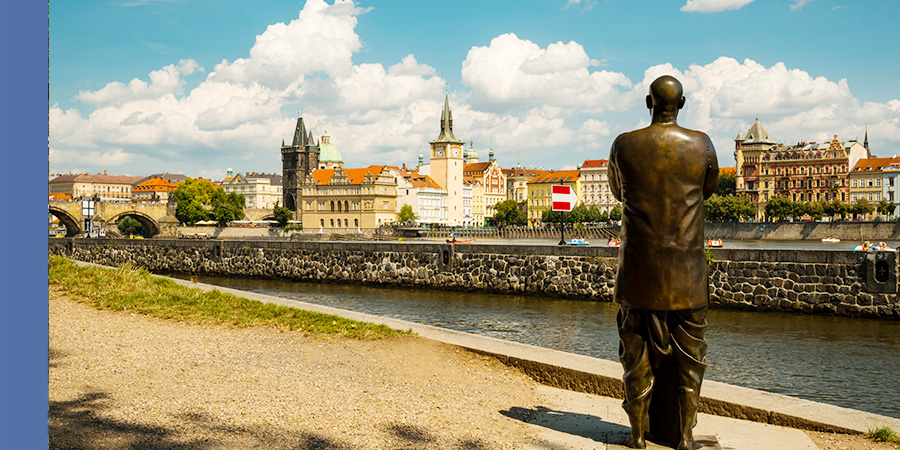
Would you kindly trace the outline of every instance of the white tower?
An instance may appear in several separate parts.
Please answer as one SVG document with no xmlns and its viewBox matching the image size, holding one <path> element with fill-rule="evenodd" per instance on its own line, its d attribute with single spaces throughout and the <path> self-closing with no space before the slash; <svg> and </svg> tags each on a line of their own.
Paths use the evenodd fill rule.
<svg viewBox="0 0 900 450">
<path fill-rule="evenodd" d="M 452 225 L 462 225 L 463 221 L 463 150 L 464 142 L 454 136 L 452 130 L 452 116 L 447 95 L 445 93 L 445 101 L 441 118 L 441 129 L 440 134 L 435 140 L 430 142 L 431 146 L 431 167 L 430 176 L 447 191 L 448 222 Z"/>
</svg>

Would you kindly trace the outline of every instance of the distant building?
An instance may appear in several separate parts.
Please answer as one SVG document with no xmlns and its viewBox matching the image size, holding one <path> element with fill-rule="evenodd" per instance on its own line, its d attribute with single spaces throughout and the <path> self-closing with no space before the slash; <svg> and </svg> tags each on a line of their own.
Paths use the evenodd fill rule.
<svg viewBox="0 0 900 450">
<path fill-rule="evenodd" d="M 239 173 L 222 182 L 222 187 L 226 194 L 235 193 L 243 195 L 245 199 L 245 204 L 246 208 L 274 209 L 276 202 L 279 204 L 283 199 L 283 176 L 276 174 L 270 174 L 250 172 L 245 174 Z"/>
<path fill-rule="evenodd" d="M 447 210 L 447 191 L 438 185 L 436 181 L 429 176 L 420 174 L 416 171 L 409 171 L 404 167 L 396 170 L 397 176 L 397 199 L 396 203 L 398 210 L 405 204 L 411 207 L 419 224 L 443 226 L 448 225 Z"/>
<path fill-rule="evenodd" d="M 527 204 L 528 196 L 528 188 L 527 183 L 533 179 L 548 172 L 544 170 L 534 169 L 529 169 L 518 166 L 510 169 L 502 169 L 503 173 L 507 180 L 506 187 L 506 199 L 517 201 L 517 204 Z"/>
<path fill-rule="evenodd" d="M 319 166 L 319 147 L 314 140 L 312 132 L 307 130 L 302 116 L 297 121 L 292 142 L 288 146 L 283 142 L 281 148 L 283 167 L 282 200 L 281 205 L 293 211 L 298 211 L 301 204 L 302 191 L 301 187 L 305 182 L 307 177 L 313 173 Z"/>
<path fill-rule="evenodd" d="M 159 177 L 150 177 L 135 184 L 132 189 L 132 200 L 139 202 L 153 202 L 164 203 L 168 202 L 172 192 L 175 190 L 179 182 L 173 182 L 168 179 Z M 181 178 L 182 182 L 185 179 Z"/>
<path fill-rule="evenodd" d="M 340 166 L 333 169 L 319 169 L 307 176 L 302 188 L 301 216 L 304 228 L 308 230 L 318 229 L 329 232 L 347 233 L 359 230 L 370 230 L 395 222 L 397 210 L 397 183 L 391 169 L 385 166 L 374 165 L 366 168 L 354 168 L 346 169 Z"/>
<path fill-rule="evenodd" d="M 609 213 L 619 203 L 612 194 L 610 187 L 608 176 L 608 160 L 602 159 L 597 160 L 585 160 L 579 170 L 582 189 L 582 197 L 579 197 L 586 206 L 597 206 L 600 211 Z"/>
<path fill-rule="evenodd" d="M 87 174 L 75 174 L 61 175 L 49 181 L 49 194 L 64 194 L 76 199 L 87 198 L 97 196 L 102 201 L 115 201 L 126 202 L 132 199 L 132 185 L 145 177 L 139 177 L 116 175 L 107 175 L 104 170 L 104 174 L 91 175 Z"/>
<path fill-rule="evenodd" d="M 894 202 L 896 206 L 892 215 L 896 216 L 900 215 L 900 162 L 897 161 L 898 157 L 894 157 L 889 165 L 883 168 L 883 180 L 882 184 L 884 189 L 883 198 L 890 202 Z"/>
<path fill-rule="evenodd" d="M 845 202 L 850 201 L 848 177 L 850 170 L 859 160 L 871 157 L 868 148 L 854 139 L 844 143 L 836 136 L 828 143 L 800 143 L 791 146 L 774 143 L 757 118 L 745 135 L 739 133 L 735 140 L 736 180 L 736 192 L 749 194 L 757 206 L 757 217 L 763 219 L 767 201 L 778 194 L 791 200 L 804 202 L 837 200 Z"/>
<path fill-rule="evenodd" d="M 440 126 L 440 134 L 436 139 L 430 142 L 431 148 L 430 160 L 427 174 L 448 192 L 448 223 L 454 226 L 463 224 L 463 150 L 464 142 L 454 136 L 452 128 L 452 114 L 449 104 L 448 96 L 446 94 L 442 112 Z"/>
<path fill-rule="evenodd" d="M 543 212 L 552 210 L 552 201 L 551 186 L 556 185 L 564 185 L 571 186 L 574 190 L 578 198 L 583 198 L 580 175 L 578 170 L 564 170 L 562 171 L 552 171 L 535 178 L 528 183 L 529 196 L 528 215 L 529 224 L 533 226 L 540 224 Z"/>
<path fill-rule="evenodd" d="M 491 159 L 486 162 L 478 162 L 465 164 L 463 171 L 464 176 L 471 177 L 480 184 L 480 189 L 473 187 L 473 226 L 482 226 L 493 223 L 494 208 L 497 203 L 504 201 L 507 197 L 506 191 L 507 185 L 506 177 L 496 160 Z"/>
</svg>

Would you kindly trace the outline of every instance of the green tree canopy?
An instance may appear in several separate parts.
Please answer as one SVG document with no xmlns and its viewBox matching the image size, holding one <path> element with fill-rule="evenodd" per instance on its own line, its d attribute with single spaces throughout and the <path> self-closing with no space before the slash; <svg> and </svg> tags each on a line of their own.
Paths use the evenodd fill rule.
<svg viewBox="0 0 900 450">
<path fill-rule="evenodd" d="M 415 220 L 415 215 L 411 206 L 405 203 L 397 214 L 397 222 L 410 222 Z"/>
<path fill-rule="evenodd" d="M 273 213 L 275 220 L 283 227 L 287 225 L 288 221 L 293 220 L 293 213 L 290 209 L 280 206 L 278 202 L 276 202 Z"/>
<path fill-rule="evenodd" d="M 609 215 L 609 219 L 614 221 L 618 221 L 621 220 L 622 216 L 622 208 L 621 204 L 617 204 L 610 212 Z"/>
<path fill-rule="evenodd" d="M 877 203 L 877 210 L 879 214 L 889 216 L 893 216 L 896 209 L 896 205 L 893 201 L 889 201 L 883 198 Z"/>
<path fill-rule="evenodd" d="M 513 200 L 507 200 L 496 203 L 494 207 L 494 219 L 500 227 L 511 225 L 524 225 L 526 222 L 526 217 L 519 209 L 517 203 Z"/>
<path fill-rule="evenodd" d="M 736 180 L 734 172 L 727 172 L 725 173 L 720 173 L 717 186 L 714 193 L 724 197 L 730 194 L 736 194 Z"/>
<path fill-rule="evenodd" d="M 173 192 L 173 196 L 176 202 L 176 218 L 181 222 L 189 226 L 203 220 L 215 219 L 220 225 L 224 225 L 229 221 L 242 219 L 244 215 L 245 199 L 243 195 L 235 193 L 225 194 L 224 189 L 214 185 L 208 180 L 188 178 L 184 182 L 179 184 Z M 211 208 L 212 214 L 207 210 Z"/>
<path fill-rule="evenodd" d="M 124 235 L 142 235 L 146 232 L 142 223 L 136 219 L 130 216 L 124 216 L 118 220 L 117 225 L 118 230 Z"/>
<path fill-rule="evenodd" d="M 766 217 L 782 220 L 793 214 L 793 202 L 785 196 L 777 195 L 768 200 L 765 207 L 765 211 Z"/>
</svg>

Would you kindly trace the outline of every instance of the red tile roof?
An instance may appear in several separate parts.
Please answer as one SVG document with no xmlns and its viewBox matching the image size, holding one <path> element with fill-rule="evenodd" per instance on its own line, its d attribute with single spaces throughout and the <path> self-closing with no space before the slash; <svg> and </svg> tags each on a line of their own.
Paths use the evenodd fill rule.
<svg viewBox="0 0 900 450">
<path fill-rule="evenodd" d="M 607 165 L 609 160 L 603 159 L 599 160 L 585 160 L 581 168 L 603 167 Z"/>
<path fill-rule="evenodd" d="M 354 185 L 361 184 L 367 174 L 377 177 L 386 166 L 378 165 L 375 165 L 364 168 L 359 168 L 343 169 L 344 175 L 348 178 L 349 184 Z M 334 175 L 336 169 L 318 169 L 313 172 L 313 176 L 317 185 L 325 185 L 329 183 Z"/>
<path fill-rule="evenodd" d="M 569 183 L 577 181 L 580 175 L 578 170 L 566 170 L 562 171 L 555 171 L 547 173 L 531 180 L 527 184 L 552 183 Z"/>
</svg>

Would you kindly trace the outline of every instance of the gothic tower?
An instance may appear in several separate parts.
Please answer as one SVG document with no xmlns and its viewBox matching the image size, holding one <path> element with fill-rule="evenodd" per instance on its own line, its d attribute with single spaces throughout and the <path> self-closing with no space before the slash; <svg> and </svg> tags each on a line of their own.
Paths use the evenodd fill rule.
<svg viewBox="0 0 900 450">
<path fill-rule="evenodd" d="M 281 149 L 283 165 L 283 206 L 293 211 L 301 210 L 300 200 L 302 196 L 301 186 L 309 175 L 315 170 L 318 164 L 319 149 L 315 142 L 311 131 L 307 132 L 303 118 L 299 117 L 297 123 L 291 146 L 283 143 Z"/>
<path fill-rule="evenodd" d="M 447 190 L 447 196 L 448 220 L 451 225 L 461 225 L 463 221 L 463 150 L 464 142 L 455 137 L 452 130 L 452 115 L 449 105 L 448 97 L 445 93 L 445 100 L 441 118 L 441 129 L 440 134 L 435 140 L 430 142 L 431 146 L 431 177 L 442 187 Z"/>
</svg>

